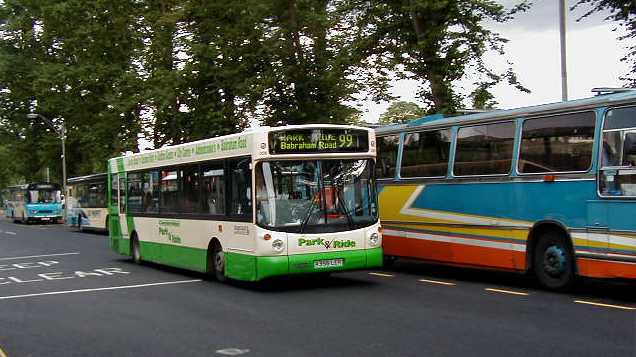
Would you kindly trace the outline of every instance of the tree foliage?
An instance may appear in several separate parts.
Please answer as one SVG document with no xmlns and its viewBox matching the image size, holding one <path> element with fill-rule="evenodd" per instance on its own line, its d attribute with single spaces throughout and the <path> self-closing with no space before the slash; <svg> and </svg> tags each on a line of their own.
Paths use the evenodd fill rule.
<svg viewBox="0 0 636 357">
<path fill-rule="evenodd" d="M 505 22 L 511 19 L 515 13 L 526 10 L 529 6 L 525 1 L 508 10 L 496 2 L 487 0 L 349 0 L 343 6 L 355 22 L 359 36 L 357 43 L 358 58 L 367 60 L 369 65 L 375 67 L 380 75 L 387 79 L 387 71 L 394 71 L 402 78 L 417 79 L 421 84 L 419 94 L 422 101 L 428 104 L 430 112 L 452 113 L 463 106 L 463 98 L 455 87 L 455 82 L 463 78 L 471 69 L 477 76 L 476 85 L 487 88 L 503 81 L 522 91 L 528 92 L 519 82 L 511 68 L 502 74 L 490 68 L 484 61 L 484 56 L 489 50 L 503 56 L 504 50 L 503 45 L 508 41 L 484 26 L 484 21 Z"/>
<path fill-rule="evenodd" d="M 414 78 L 422 83 L 420 98 L 431 106 L 427 110 L 451 112 L 460 107 L 463 99 L 453 84 L 471 72 L 481 73 L 475 84 L 485 105 L 492 102 L 488 88 L 504 80 L 523 90 L 511 70 L 501 74 L 487 67 L 482 58 L 489 49 L 503 54 L 504 39 L 482 26 L 483 21 L 507 21 L 517 11 L 525 9 L 525 2 L 509 11 L 490 0 L 215 0 L 58 0 L 54 1 L 6 0 L 0 3 L 0 92 L 0 186 L 10 181 L 42 179 L 42 169 L 50 166 L 54 180 L 61 181 L 60 140 L 42 119 L 27 119 L 26 113 L 39 113 L 59 125 L 64 122 L 68 130 L 67 157 L 69 177 L 105 171 L 105 159 L 144 147 L 157 147 L 237 132 L 253 124 L 358 123 L 361 111 L 352 103 L 366 97 L 378 100 L 390 100 L 391 72 L 402 78 Z M 422 108 L 410 108 L 401 114 L 423 115 Z M 9 164 L 4 158 L 18 153 L 20 158 Z"/>
<path fill-rule="evenodd" d="M 392 103 L 384 113 L 380 116 L 379 121 L 380 124 L 391 124 L 404 123 L 410 120 L 420 118 L 426 115 L 426 110 L 415 103 L 411 102 L 403 101 L 397 101 Z"/>
<path fill-rule="evenodd" d="M 610 12 L 605 20 L 615 22 L 626 30 L 627 34 L 618 38 L 627 43 L 632 43 L 628 47 L 627 53 L 621 60 L 628 63 L 631 67 L 630 72 L 625 74 L 621 79 L 625 81 L 628 86 L 636 87 L 636 45 L 633 44 L 636 37 L 636 1 L 632 0 L 580 0 L 571 8 L 574 9 L 585 4 L 591 9 L 582 15 L 579 21 L 587 17 L 596 12 Z"/>
</svg>

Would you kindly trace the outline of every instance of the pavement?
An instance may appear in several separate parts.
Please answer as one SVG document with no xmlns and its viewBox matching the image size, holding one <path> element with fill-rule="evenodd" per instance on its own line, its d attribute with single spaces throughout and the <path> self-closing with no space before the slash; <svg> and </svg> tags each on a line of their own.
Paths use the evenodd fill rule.
<svg viewBox="0 0 636 357">
<path fill-rule="evenodd" d="M 531 277 L 512 273 L 444 267 L 413 261 L 399 261 L 389 269 L 333 274 L 330 278 L 301 276 L 267 280 L 260 283 L 219 283 L 207 280 L 203 274 L 151 264 L 136 265 L 109 249 L 107 235 L 81 232 L 61 225 L 21 225 L 2 219 L 0 223 L 0 356 L 402 356 L 636 356 L 636 282 L 582 279 L 571 293 L 556 293 L 542 290 Z"/>
</svg>

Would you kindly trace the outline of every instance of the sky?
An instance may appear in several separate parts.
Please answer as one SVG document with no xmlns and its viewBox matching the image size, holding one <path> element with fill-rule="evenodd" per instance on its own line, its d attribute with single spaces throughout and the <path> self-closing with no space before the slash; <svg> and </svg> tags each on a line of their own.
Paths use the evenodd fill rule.
<svg viewBox="0 0 636 357">
<path fill-rule="evenodd" d="M 507 109 L 561 101 L 561 83 L 558 0 L 534 0 L 531 9 L 505 24 L 488 24 L 487 26 L 509 40 L 505 47 L 506 53 L 504 58 L 498 55 L 491 54 L 485 57 L 486 62 L 496 68 L 505 69 L 506 60 L 511 62 L 520 82 L 527 88 L 531 90 L 530 94 L 522 93 L 510 86 L 500 85 L 493 89 L 498 108 Z M 627 52 L 628 42 L 618 40 L 619 36 L 624 33 L 621 29 L 614 31 L 618 24 L 604 21 L 607 14 L 595 14 L 578 22 L 586 7 L 567 12 L 567 53 L 568 95 L 569 99 L 585 98 L 594 95 L 589 91 L 595 87 L 622 87 L 620 77 L 629 71 L 628 65 L 620 60 Z M 416 102 L 417 81 L 394 81 L 391 93 L 403 100 Z M 389 106 L 390 102 L 378 103 L 367 101 L 362 103 L 363 119 L 368 122 L 376 122 L 380 116 Z M 468 94 L 473 79 L 468 78 L 456 84 Z M 513 0 L 499 0 L 502 4 L 508 7 L 518 2 Z M 577 1 L 568 0 L 568 6 L 573 6 Z"/>
</svg>

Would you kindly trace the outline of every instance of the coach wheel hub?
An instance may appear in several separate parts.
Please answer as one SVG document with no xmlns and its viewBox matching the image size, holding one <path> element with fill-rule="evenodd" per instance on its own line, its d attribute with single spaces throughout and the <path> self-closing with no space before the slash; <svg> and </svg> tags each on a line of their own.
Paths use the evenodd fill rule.
<svg viewBox="0 0 636 357">
<path fill-rule="evenodd" d="M 544 257 L 544 268 L 545 272 L 551 276 L 556 277 L 560 276 L 565 272 L 567 259 L 566 258 L 566 254 L 562 247 L 556 245 L 552 245 L 545 250 Z"/>
</svg>

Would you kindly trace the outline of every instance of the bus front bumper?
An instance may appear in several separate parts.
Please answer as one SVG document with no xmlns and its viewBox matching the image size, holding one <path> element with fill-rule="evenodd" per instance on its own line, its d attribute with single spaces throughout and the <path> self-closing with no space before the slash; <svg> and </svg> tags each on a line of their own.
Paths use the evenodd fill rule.
<svg viewBox="0 0 636 357">
<path fill-rule="evenodd" d="M 252 256 L 226 252 L 226 275 L 231 278 L 239 280 L 255 281 L 270 277 L 294 274 L 306 274 L 332 272 L 364 269 L 382 267 L 383 261 L 383 252 L 382 248 L 368 249 L 293 255 L 277 256 Z M 338 266 L 322 266 L 315 262 L 336 261 Z"/>
</svg>

